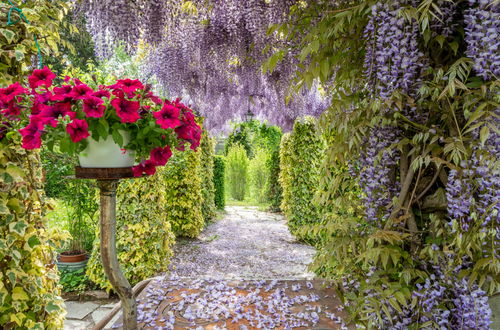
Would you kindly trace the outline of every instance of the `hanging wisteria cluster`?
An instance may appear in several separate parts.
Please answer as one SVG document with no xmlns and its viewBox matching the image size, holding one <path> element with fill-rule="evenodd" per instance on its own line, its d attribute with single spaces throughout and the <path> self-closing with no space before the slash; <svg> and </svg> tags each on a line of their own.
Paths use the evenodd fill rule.
<svg viewBox="0 0 500 330">
<path fill-rule="evenodd" d="M 102 1 L 82 1 L 79 5 L 79 10 L 84 13 L 88 22 L 88 27 L 96 42 L 96 51 L 99 58 L 108 57 L 118 42 L 124 42 L 131 51 L 142 40 L 152 45 L 143 68 L 146 77 L 155 76 L 164 89 L 172 95 L 180 95 L 205 118 L 205 128 L 221 128 L 228 119 L 242 117 L 248 112 L 262 119 L 290 130 L 296 118 L 305 115 L 319 115 L 329 104 L 320 94 L 316 85 L 292 96 L 290 103 L 285 101 L 289 87 L 297 68 L 297 60 L 293 53 L 285 55 L 284 61 L 278 64 L 273 73 L 263 73 L 260 66 L 273 52 L 274 48 L 266 45 L 281 45 L 285 42 L 276 35 L 267 35 L 269 25 L 283 22 L 295 0 L 255 0 L 169 1 L 142 0 L 133 2 L 124 0 L 116 1 L 106 0 Z"/>
<path fill-rule="evenodd" d="M 489 0 L 469 0 L 470 9 L 467 10 L 465 17 L 465 24 L 467 48 L 466 55 L 474 60 L 474 68 L 478 74 L 486 80 L 495 78 L 498 79 L 500 75 L 500 5 L 498 2 Z"/>
<path fill-rule="evenodd" d="M 418 46 L 418 27 L 415 21 L 409 22 L 400 14 L 404 2 L 396 1 L 390 4 L 384 3 L 378 3 L 373 6 L 370 17 L 365 29 L 364 36 L 366 40 L 365 75 L 368 86 L 368 93 L 373 97 L 386 100 L 396 91 L 415 97 L 420 84 L 420 77 L 426 61 Z M 372 221 L 387 217 L 390 213 L 389 205 L 398 190 L 398 184 L 391 176 L 391 168 L 395 166 L 399 159 L 399 154 L 395 151 L 388 150 L 391 145 L 398 142 L 400 138 L 400 132 L 397 127 L 390 125 L 372 127 L 364 146 L 364 152 L 361 161 L 360 185 L 365 193 L 365 206 L 368 219 Z M 417 115 L 415 107 L 406 107 L 404 111 L 407 116 L 414 120 L 421 120 L 423 116 Z M 394 113 L 394 109 L 383 108 L 381 113 L 386 115 Z"/>
</svg>

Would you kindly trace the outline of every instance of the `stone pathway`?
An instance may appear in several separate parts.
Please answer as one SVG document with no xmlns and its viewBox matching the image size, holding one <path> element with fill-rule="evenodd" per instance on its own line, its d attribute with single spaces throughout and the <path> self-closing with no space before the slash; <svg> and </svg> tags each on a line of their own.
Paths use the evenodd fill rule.
<svg viewBox="0 0 500 330">
<path fill-rule="evenodd" d="M 169 266 L 170 272 L 165 278 L 170 284 L 174 278 L 176 286 L 180 288 L 179 281 L 183 277 L 189 283 L 211 283 L 215 280 L 226 289 L 231 280 L 244 280 L 253 286 L 261 282 L 253 282 L 260 280 L 280 280 L 280 284 L 285 280 L 307 281 L 314 278 L 314 274 L 307 270 L 307 265 L 312 261 L 315 251 L 312 247 L 297 242 L 288 229 L 285 219 L 282 215 L 259 211 L 257 207 L 227 206 L 224 218 L 208 226 L 197 239 L 179 239 L 174 249 L 174 255 Z M 114 304 L 97 301 L 88 302 L 66 302 L 68 313 L 64 329 L 89 329 L 112 309 Z M 294 285 L 306 287 L 305 281 L 301 283 Z M 120 323 L 113 320 L 110 325 Z M 184 289 L 194 289 L 189 285 Z M 143 316 L 144 309 L 140 307 Z M 251 323 L 246 325 L 252 327 Z"/>
<path fill-rule="evenodd" d="M 282 215 L 259 211 L 257 207 L 227 206 L 224 218 L 208 226 L 198 239 L 186 240 L 180 240 L 176 245 L 170 268 L 171 274 L 179 277 L 202 278 L 231 279 L 302 279 L 313 278 L 314 274 L 307 271 L 307 265 L 312 261 L 315 251 L 312 247 L 297 242 L 288 229 L 285 219 Z"/>
</svg>

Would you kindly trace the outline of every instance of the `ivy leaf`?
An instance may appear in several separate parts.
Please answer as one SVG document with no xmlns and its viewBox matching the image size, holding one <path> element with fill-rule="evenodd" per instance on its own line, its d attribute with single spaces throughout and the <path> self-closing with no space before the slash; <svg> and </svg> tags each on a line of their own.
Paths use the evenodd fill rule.
<svg viewBox="0 0 500 330">
<path fill-rule="evenodd" d="M 17 221 L 19 222 L 14 222 L 9 224 L 9 228 L 10 232 L 14 232 L 21 236 L 24 236 L 27 225 L 25 222 Z"/>
<path fill-rule="evenodd" d="M 45 307 L 45 309 L 49 314 L 55 312 L 59 311 L 61 308 L 57 305 L 53 303 L 55 302 L 50 301 Z"/>
<path fill-rule="evenodd" d="M 23 288 L 21 287 L 15 287 L 12 292 L 12 296 L 13 300 L 28 300 L 29 298 L 27 294 Z"/>
<path fill-rule="evenodd" d="M 16 40 L 16 34 L 15 32 L 8 29 L 6 29 L 2 28 L 1 30 L 0 28 L 0 33 L 6 38 L 9 44 Z"/>
</svg>

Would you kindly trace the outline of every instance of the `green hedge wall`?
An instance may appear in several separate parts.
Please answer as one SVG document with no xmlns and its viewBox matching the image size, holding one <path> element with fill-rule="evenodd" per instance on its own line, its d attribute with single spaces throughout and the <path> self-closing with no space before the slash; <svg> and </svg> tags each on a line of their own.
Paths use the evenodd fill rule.
<svg viewBox="0 0 500 330">
<path fill-rule="evenodd" d="M 166 271 L 172 254 L 172 246 L 175 240 L 167 215 L 166 182 L 162 178 L 166 169 L 158 166 L 155 176 L 131 180 L 122 180 L 117 191 L 117 250 L 119 262 L 125 275 L 132 285 L 140 281 L 153 276 L 159 272 Z M 90 280 L 106 290 L 113 289 L 105 276 L 100 257 L 99 228 L 98 226 L 94 247 L 87 268 L 87 274 Z"/>
<path fill-rule="evenodd" d="M 214 174 L 213 178 L 215 190 L 215 204 L 218 209 L 223 210 L 225 207 L 225 158 L 222 156 L 215 156 L 214 161 Z"/>
<path fill-rule="evenodd" d="M 317 206 L 314 202 L 314 197 L 318 188 L 319 182 L 319 172 L 324 150 L 324 142 L 316 127 L 316 120 L 310 117 L 306 117 L 295 122 L 293 130 L 290 135 L 285 135 L 282 140 L 280 155 L 280 182 L 283 188 L 283 198 L 281 207 L 287 218 L 289 227 L 292 233 L 302 240 L 311 242 L 311 237 L 304 231 L 302 227 L 319 222 L 319 211 Z"/>
<path fill-rule="evenodd" d="M 41 167 L 38 153 L 28 152 L 20 147 L 20 136 L 14 133 L 11 137 L 4 137 L 0 142 L 0 329 L 61 329 L 65 313 L 63 307 L 58 284 L 59 277 L 57 269 L 54 265 L 55 253 L 54 249 L 60 247 L 60 243 L 63 236 L 55 231 L 49 231 L 43 213 L 45 206 L 43 202 L 43 186 L 41 182 Z"/>
<path fill-rule="evenodd" d="M 210 137 L 206 131 L 204 131 L 202 137 L 199 152 L 201 152 L 200 168 L 200 172 L 202 183 L 202 195 L 203 199 L 202 208 L 202 213 L 205 223 L 210 222 L 216 215 L 215 197 L 214 176 L 214 154 L 215 144 L 214 139 Z"/>
<path fill-rule="evenodd" d="M 166 188 L 166 202 L 163 210 L 167 215 L 169 221 L 176 236 L 197 237 L 203 229 L 205 224 L 202 212 L 203 203 L 202 188 L 202 178 L 200 174 L 201 166 L 200 165 L 202 151 L 198 150 L 197 152 L 190 150 L 182 152 L 175 152 L 165 168 L 163 175 Z"/>
<path fill-rule="evenodd" d="M 279 181 L 280 169 L 280 149 L 278 148 L 272 151 L 266 163 L 266 167 L 268 172 L 268 179 L 266 183 L 266 193 L 267 199 L 270 203 L 270 208 L 268 209 L 272 212 L 280 212 L 281 210 L 282 196 L 283 190 Z"/>
<path fill-rule="evenodd" d="M 226 157 L 226 178 L 230 195 L 234 199 L 240 201 L 244 200 L 248 189 L 248 172 L 249 160 L 244 147 L 241 144 L 237 143 L 231 146 Z"/>
</svg>

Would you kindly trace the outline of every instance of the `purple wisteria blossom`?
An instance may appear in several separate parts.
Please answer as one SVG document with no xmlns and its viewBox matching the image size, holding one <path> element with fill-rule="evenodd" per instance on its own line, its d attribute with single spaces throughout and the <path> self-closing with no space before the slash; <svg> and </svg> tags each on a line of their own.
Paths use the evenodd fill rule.
<svg viewBox="0 0 500 330">
<path fill-rule="evenodd" d="M 485 80 L 498 79 L 500 75 L 500 5 L 497 1 L 489 0 L 468 0 L 470 8 L 465 15 L 465 25 L 467 48 L 466 55 L 474 61 L 474 71 Z"/>
</svg>

